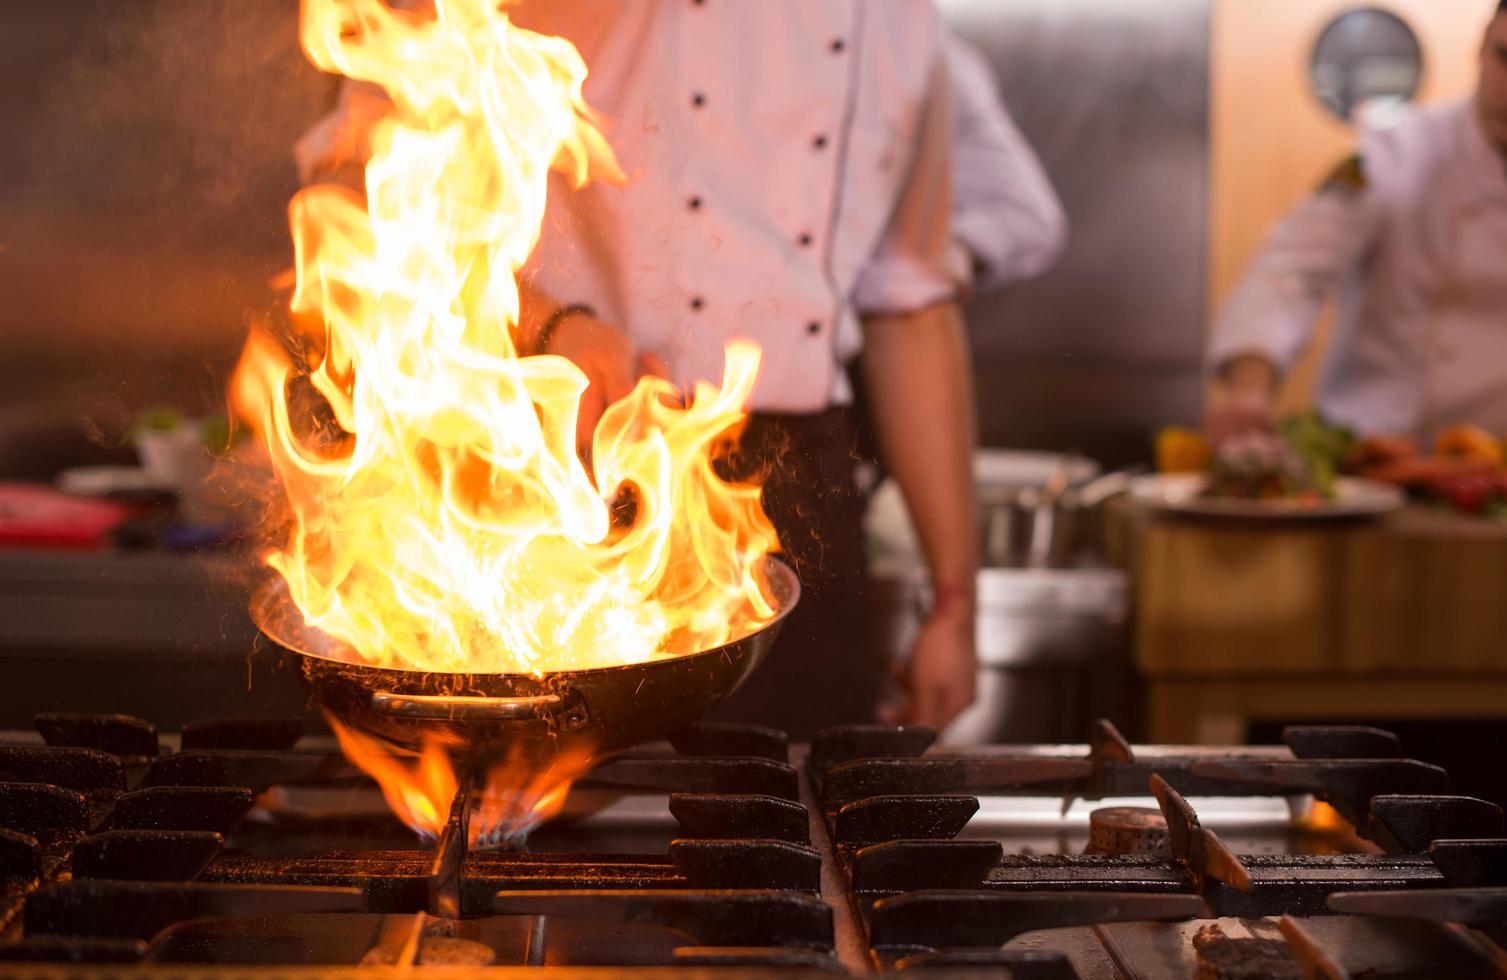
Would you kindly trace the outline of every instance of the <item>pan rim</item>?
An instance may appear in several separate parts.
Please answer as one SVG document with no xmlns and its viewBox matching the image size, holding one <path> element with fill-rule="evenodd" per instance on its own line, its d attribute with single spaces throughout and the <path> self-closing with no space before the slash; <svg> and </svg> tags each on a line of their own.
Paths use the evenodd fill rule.
<svg viewBox="0 0 1507 980">
<path fill-rule="evenodd" d="M 798 576 L 788 563 L 774 555 L 765 555 L 765 569 L 781 605 L 776 615 L 757 629 L 712 648 L 644 663 L 624 664 L 567 671 L 552 671 L 541 674 L 477 671 L 447 673 L 400 667 L 382 666 L 310 648 L 312 639 L 320 639 L 343 650 L 350 650 L 337 640 L 301 623 L 289 630 L 280 630 L 271 625 L 273 606 L 287 599 L 286 581 L 278 574 L 273 573 L 251 592 L 250 615 L 259 633 L 278 647 L 298 656 L 364 671 L 378 672 L 398 678 L 425 678 L 437 676 L 480 678 L 536 684 L 548 678 L 566 676 L 577 678 L 601 677 L 647 667 L 687 664 L 718 654 L 778 627 L 797 605 L 802 595 L 802 587 Z"/>
</svg>

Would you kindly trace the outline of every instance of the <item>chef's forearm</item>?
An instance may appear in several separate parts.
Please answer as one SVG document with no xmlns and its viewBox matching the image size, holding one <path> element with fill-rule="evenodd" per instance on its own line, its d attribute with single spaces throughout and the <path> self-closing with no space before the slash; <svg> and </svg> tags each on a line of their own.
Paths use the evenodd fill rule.
<svg viewBox="0 0 1507 980">
<path fill-rule="evenodd" d="M 978 564 L 976 510 L 972 465 L 975 432 L 970 360 L 958 307 L 951 301 L 908 314 L 865 317 L 864 365 L 881 452 L 905 497 L 941 601 L 948 596 L 971 608 Z"/>
</svg>

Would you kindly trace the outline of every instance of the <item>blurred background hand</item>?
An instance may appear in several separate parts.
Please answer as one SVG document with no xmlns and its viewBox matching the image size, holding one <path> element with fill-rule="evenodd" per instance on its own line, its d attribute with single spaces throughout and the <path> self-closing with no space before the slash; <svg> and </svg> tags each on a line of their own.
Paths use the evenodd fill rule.
<svg viewBox="0 0 1507 980">
<path fill-rule="evenodd" d="M 973 604 L 956 603 L 933 611 L 921 628 L 906 660 L 897 665 L 895 672 L 901 695 L 898 704 L 882 706 L 880 716 L 887 723 L 928 725 L 941 730 L 974 701 L 977 667 Z"/>
<path fill-rule="evenodd" d="M 1232 359 L 1221 372 L 1221 382 L 1214 393 L 1204 420 L 1204 432 L 1214 447 L 1232 437 L 1256 431 L 1270 431 L 1275 427 L 1277 374 L 1271 362 L 1258 355 L 1247 355 Z"/>
</svg>

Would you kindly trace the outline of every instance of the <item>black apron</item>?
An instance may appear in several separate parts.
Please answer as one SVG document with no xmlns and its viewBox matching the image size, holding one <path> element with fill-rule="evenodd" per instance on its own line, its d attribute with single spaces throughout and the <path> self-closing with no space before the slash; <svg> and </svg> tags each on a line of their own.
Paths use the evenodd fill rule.
<svg viewBox="0 0 1507 980">
<path fill-rule="evenodd" d="M 805 740 L 821 728 L 840 724 L 872 722 L 886 667 L 876 656 L 866 604 L 868 591 L 862 522 L 864 502 L 855 481 L 855 468 L 860 460 L 854 426 L 848 410 L 836 408 L 810 415 L 753 414 L 735 452 L 721 466 L 726 477 L 762 482 L 764 506 L 779 535 L 784 559 L 796 570 L 803 588 L 802 600 L 786 621 L 768 657 L 743 686 L 714 711 L 709 721 L 755 723 L 785 730 L 793 739 Z"/>
</svg>

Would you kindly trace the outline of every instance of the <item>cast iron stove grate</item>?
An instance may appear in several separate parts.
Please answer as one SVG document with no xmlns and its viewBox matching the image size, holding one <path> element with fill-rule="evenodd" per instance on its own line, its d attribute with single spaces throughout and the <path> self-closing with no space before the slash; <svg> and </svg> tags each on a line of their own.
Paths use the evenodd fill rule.
<svg viewBox="0 0 1507 980">
<path fill-rule="evenodd" d="M 162 752 L 152 725 L 126 717 L 45 715 L 36 720 L 44 744 L 0 745 L 0 869 L 5 881 L 0 917 L 7 936 L 0 958 L 16 961 L 346 965 L 440 960 L 465 963 L 483 949 L 494 963 L 680 964 L 834 967 L 831 910 L 818 896 L 821 860 L 810 844 L 810 821 L 783 734 L 749 726 L 703 726 L 680 733 L 671 745 L 619 757 L 589 772 L 577 788 L 610 796 L 658 794 L 672 823 L 656 853 L 572 850 L 467 851 L 468 808 L 458 799 L 440 841 L 428 848 L 386 815 L 328 823 L 307 816 L 258 821 L 253 808 L 278 793 L 368 791 L 364 777 L 336 752 L 301 739 L 301 727 L 283 720 L 208 722 L 186 727 L 175 751 Z M 371 842 L 385 830 L 397 846 L 326 846 L 331 838 Z"/>
<path fill-rule="evenodd" d="M 150 724 L 125 717 L 42 715 L 32 743 L 0 745 L 0 958 L 15 961 L 142 965 L 351 967 L 359 964 L 642 965 L 665 969 L 751 967 L 784 977 L 797 971 L 908 972 L 917 969 L 1021 978 L 1241 975 L 1240 970 L 1342 977 L 1379 962 L 1394 975 L 1502 976 L 1507 925 L 1507 845 L 1499 808 L 1450 794 L 1442 771 L 1402 757 L 1395 738 L 1366 728 L 1289 729 L 1284 747 L 1231 749 L 1134 747 L 1102 722 L 1087 745 L 947 750 L 927 730 L 863 727 L 826 731 L 810 746 L 787 746 L 783 734 L 753 727 L 703 726 L 598 767 L 576 785 L 581 797 L 646 802 L 616 825 L 600 821 L 617 803 L 574 824 L 543 828 L 522 852 L 466 851 L 468 807 L 457 805 L 438 843 L 425 847 L 386 813 L 333 815 L 274 805 L 303 793 L 326 801 L 373 790 L 340 754 L 286 720 L 210 722 L 188 727 L 166 748 Z M 1220 823 L 1225 801 L 1322 800 L 1328 822 L 1294 844 L 1270 847 Z M 1059 817 L 1072 800 L 1103 800 L 1089 834 L 1056 831 L 1045 846 L 1020 830 L 1024 801 L 1052 798 Z"/>
<path fill-rule="evenodd" d="M 1481 800 L 1448 795 L 1447 776 L 1436 767 L 1404 758 L 1390 733 L 1358 727 L 1298 727 L 1285 732 L 1285 748 L 1132 747 L 1110 724 L 1100 721 L 1086 746 L 934 748 L 930 730 L 859 726 L 823 732 L 811 747 L 807 763 L 857 923 L 878 967 L 991 963 L 1009 967 L 1026 934 L 1058 929 L 1078 971 L 1085 975 L 1144 976 L 1232 975 L 1203 961 L 1231 949 L 1281 955 L 1296 976 L 1348 976 L 1343 953 L 1310 934 L 1342 912 L 1415 921 L 1389 929 L 1408 934 L 1411 948 L 1385 951 L 1391 965 L 1417 963 L 1429 975 L 1503 975 L 1507 962 L 1497 944 L 1507 938 L 1507 845 L 1501 808 Z M 1157 809 L 1110 807 L 1091 814 L 1088 847 L 1062 853 L 1008 853 L 1002 840 L 968 833 L 983 798 L 1055 797 L 1070 801 L 1150 795 Z M 1204 823 L 1188 797 L 1210 800 L 1245 797 L 1317 799 L 1340 817 L 1311 852 L 1242 853 Z M 1194 919 L 1205 925 L 1154 927 L 1148 923 Z M 1271 964 L 1258 957 L 1252 975 L 1273 976 Z M 1450 924 L 1443 929 L 1417 928 L 1422 919 Z M 1240 931 L 1239 940 L 1222 935 L 1223 922 Z"/>
</svg>

